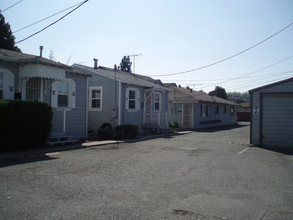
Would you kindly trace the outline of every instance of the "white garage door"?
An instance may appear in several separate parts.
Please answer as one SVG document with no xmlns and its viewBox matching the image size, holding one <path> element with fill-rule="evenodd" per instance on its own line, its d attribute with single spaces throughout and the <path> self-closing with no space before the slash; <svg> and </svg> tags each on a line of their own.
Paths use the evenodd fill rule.
<svg viewBox="0 0 293 220">
<path fill-rule="evenodd" d="M 263 95 L 263 107 L 262 114 L 263 112 L 262 131 L 263 137 L 262 142 L 263 146 L 270 147 L 288 147 L 293 148 L 293 94 L 285 95 L 281 95 Z"/>
</svg>

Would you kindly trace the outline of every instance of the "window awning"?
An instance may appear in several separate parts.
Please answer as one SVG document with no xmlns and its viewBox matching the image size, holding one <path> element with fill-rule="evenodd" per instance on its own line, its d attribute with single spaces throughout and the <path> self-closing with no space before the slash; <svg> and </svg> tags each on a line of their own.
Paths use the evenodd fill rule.
<svg viewBox="0 0 293 220">
<path fill-rule="evenodd" d="M 30 78 L 37 77 L 47 79 L 60 80 L 64 80 L 65 78 L 65 69 L 58 68 L 56 67 L 39 64 L 28 64 L 30 65 L 20 66 L 19 72 L 21 78 Z"/>
</svg>

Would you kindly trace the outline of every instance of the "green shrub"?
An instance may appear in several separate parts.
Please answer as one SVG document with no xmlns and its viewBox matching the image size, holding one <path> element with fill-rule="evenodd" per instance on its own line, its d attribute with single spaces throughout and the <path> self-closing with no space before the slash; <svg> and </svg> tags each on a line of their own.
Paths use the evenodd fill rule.
<svg viewBox="0 0 293 220">
<path fill-rule="evenodd" d="M 44 103 L 36 102 L 16 101 L 12 101 L 0 100 L 0 151 L 8 151 L 20 149 L 25 149 L 39 147 L 44 146 L 44 145 L 50 136 L 52 125 L 52 121 L 53 117 L 52 108 Z"/>
<path fill-rule="evenodd" d="M 172 122 L 174 123 L 169 123 L 169 127 L 173 129 L 178 128 L 179 128 L 179 126 L 177 122 Z"/>
<path fill-rule="evenodd" d="M 113 129 L 107 128 L 101 128 L 99 129 L 98 130 L 98 137 L 103 140 L 113 140 L 114 138 L 114 133 Z"/>
<path fill-rule="evenodd" d="M 116 139 L 133 139 L 137 137 L 138 133 L 138 126 L 129 124 L 123 124 L 125 125 L 120 125 L 116 127 L 115 126 L 115 131 Z"/>
</svg>

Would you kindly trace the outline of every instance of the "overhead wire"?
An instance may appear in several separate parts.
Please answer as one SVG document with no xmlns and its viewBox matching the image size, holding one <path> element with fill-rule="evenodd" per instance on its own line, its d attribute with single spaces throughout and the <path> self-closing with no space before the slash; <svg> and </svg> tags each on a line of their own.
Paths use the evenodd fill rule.
<svg viewBox="0 0 293 220">
<path fill-rule="evenodd" d="M 0 13 L 2 13 L 17 5 L 18 4 L 24 0 L 21 0 L 19 1 L 14 4 L 3 10 L 0 10 Z"/>
<path fill-rule="evenodd" d="M 82 3 L 83 2 L 80 2 L 76 4 L 63 10 L 56 13 L 40 20 L 24 27 L 17 30 L 13 32 L 13 34 L 23 30 L 34 25 L 46 20 L 59 14 L 72 8 Z"/>
<path fill-rule="evenodd" d="M 225 88 L 227 87 L 231 88 L 231 85 L 234 88 L 238 88 L 238 86 L 243 86 L 245 84 L 257 83 L 266 79 L 276 77 L 280 77 L 286 75 L 289 77 L 290 76 L 292 76 L 293 70 L 288 70 L 290 71 L 286 71 L 275 73 L 264 75 L 260 75 L 256 76 L 256 79 L 253 75 L 252 77 L 254 77 L 252 81 L 250 78 L 251 77 L 245 78 L 243 78 L 239 81 L 234 82 L 236 83 L 230 84 L 226 84 Z"/>
<path fill-rule="evenodd" d="M 237 89 L 241 89 L 250 87 L 253 88 L 257 87 L 271 83 L 284 80 L 287 79 L 292 78 L 292 76 L 287 76 L 285 77 L 284 77 L 268 81 L 262 81 L 261 83 L 257 82 L 259 83 L 255 83 L 247 85 L 241 87 L 237 87 Z M 271 78 L 270 76 L 269 78 Z"/>
<path fill-rule="evenodd" d="M 293 22 L 292 22 L 286 26 L 268 37 L 261 41 L 248 48 L 237 53 L 226 58 L 220 60 L 216 62 L 206 65 L 190 70 L 174 73 L 169 74 L 153 75 L 148 75 L 151 77 L 155 76 L 156 77 L 172 76 L 177 75 L 183 74 L 200 70 L 213 66 L 228 60 L 240 55 L 256 47 L 272 38 L 282 32 L 288 28 L 293 25 Z"/>
<path fill-rule="evenodd" d="M 289 70 L 291 71 L 285 71 L 276 73 L 266 74 L 268 73 L 263 73 L 260 75 L 250 76 L 242 77 L 242 80 L 235 83 L 233 83 L 232 88 L 236 88 L 237 89 L 241 86 L 244 84 L 251 83 L 246 81 L 252 78 L 255 80 L 258 80 L 257 82 L 253 82 L 257 84 L 259 80 L 263 80 L 265 79 L 274 77 L 290 73 L 290 74 L 293 73 L 293 70 Z M 175 82 L 182 82 L 183 85 L 195 87 L 194 86 L 204 85 L 202 84 L 196 84 L 192 83 L 192 80 L 178 80 Z M 224 87 L 227 88 L 231 89 L 231 86 L 228 85 Z M 201 81 L 205 81 L 203 80 L 198 80 Z M 265 74 L 267 75 L 264 75 Z M 243 87 L 240 87 L 241 88 Z"/>
<path fill-rule="evenodd" d="M 20 43 L 40 33 L 48 28 L 52 26 L 63 19 L 70 14 L 76 10 L 88 1 L 89 0 L 85 0 L 72 10 L 71 11 L 67 13 L 63 16 L 57 20 L 52 23 L 48 25 L 42 29 L 27 37 L 15 43 L 16 44 Z"/>
<path fill-rule="evenodd" d="M 293 54 L 292 56 L 290 56 L 286 58 L 272 64 L 259 69 L 249 73 L 245 74 L 242 75 L 237 77 L 231 78 L 227 80 L 217 83 L 210 84 L 199 88 L 200 89 L 212 86 L 221 84 L 234 80 L 241 78 L 245 76 L 251 75 L 251 74 L 262 71 L 263 70 L 267 69 L 278 64 L 287 60 L 293 58 Z"/>
</svg>

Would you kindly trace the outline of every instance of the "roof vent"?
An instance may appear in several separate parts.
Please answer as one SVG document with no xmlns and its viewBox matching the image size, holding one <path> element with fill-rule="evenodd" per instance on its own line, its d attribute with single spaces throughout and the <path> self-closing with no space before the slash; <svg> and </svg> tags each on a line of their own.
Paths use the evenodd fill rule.
<svg viewBox="0 0 293 220">
<path fill-rule="evenodd" d="M 98 59 L 94 59 L 96 58 L 92 59 L 94 60 L 94 69 L 97 69 L 98 67 Z"/>
</svg>

